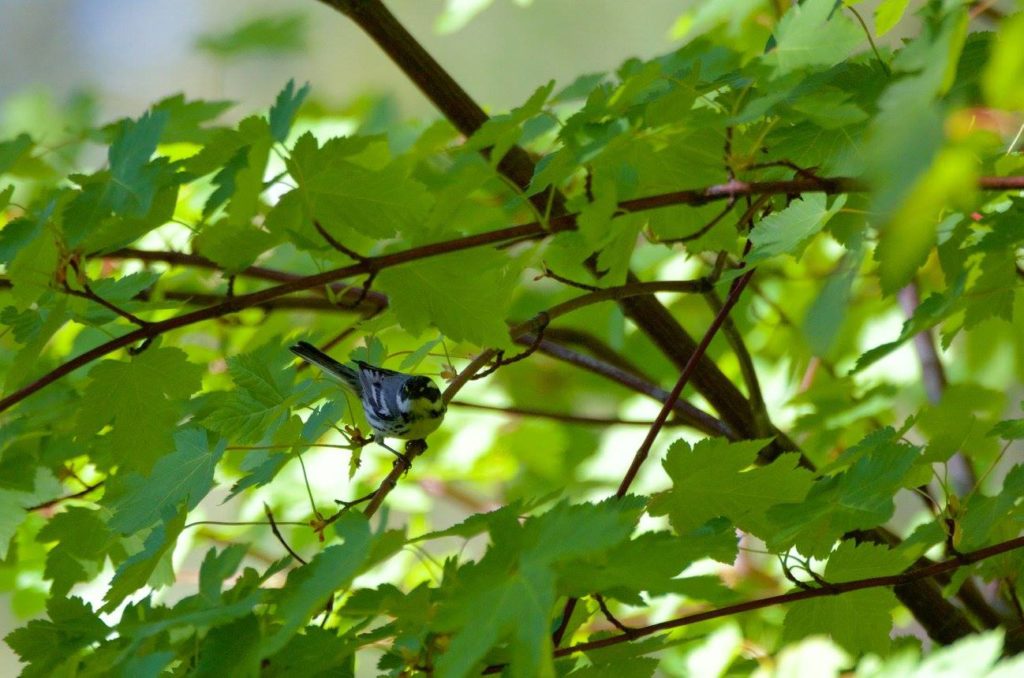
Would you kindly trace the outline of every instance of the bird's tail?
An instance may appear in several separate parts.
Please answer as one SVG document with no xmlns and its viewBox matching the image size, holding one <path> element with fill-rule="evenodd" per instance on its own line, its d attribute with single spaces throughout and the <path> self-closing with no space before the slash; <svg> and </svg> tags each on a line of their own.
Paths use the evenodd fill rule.
<svg viewBox="0 0 1024 678">
<path fill-rule="evenodd" d="M 360 391 L 359 377 L 356 371 L 342 364 L 306 341 L 302 341 L 290 347 L 290 350 L 304 360 L 316 366 L 329 375 L 341 381 L 358 395 Z"/>
</svg>

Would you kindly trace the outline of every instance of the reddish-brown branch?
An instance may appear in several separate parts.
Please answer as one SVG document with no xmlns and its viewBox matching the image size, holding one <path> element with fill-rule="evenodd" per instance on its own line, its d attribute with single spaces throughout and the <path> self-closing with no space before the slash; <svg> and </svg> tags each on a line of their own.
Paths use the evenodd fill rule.
<svg viewBox="0 0 1024 678">
<path fill-rule="evenodd" d="M 214 262 L 199 255 L 173 251 L 154 251 L 125 248 L 100 256 L 107 259 L 130 259 L 149 262 L 161 262 L 176 266 L 186 266 L 221 271 L 221 267 Z M 362 295 L 365 297 L 363 304 L 367 306 L 368 311 L 388 305 L 386 295 L 377 292 L 369 291 L 364 294 L 361 287 L 339 283 L 334 283 L 329 286 L 334 297 L 344 302 L 352 302 Z M 244 277 L 282 283 L 291 282 L 302 278 L 301 275 L 259 266 L 251 266 L 236 274 Z"/>
<path fill-rule="evenodd" d="M 667 420 L 670 412 L 693 374 L 698 363 L 749 281 L 754 272 L 752 268 L 735 281 L 728 296 L 712 321 L 684 369 L 647 434 L 617 490 L 615 496 L 620 498 L 626 495 L 641 466 L 646 459 L 655 439 Z"/>
<path fill-rule="evenodd" d="M 629 641 L 635 638 L 715 619 L 782 604 L 786 604 L 819 597 L 830 596 L 866 589 L 901 585 L 928 579 L 1001 554 L 1024 547 L 1024 536 L 1010 540 L 925 567 L 894 575 L 875 577 L 833 584 L 823 587 L 796 591 L 685 616 L 659 623 L 633 629 L 629 635 L 623 634 L 585 643 L 581 643 L 554 651 L 556 657 L 595 649 Z"/>
<path fill-rule="evenodd" d="M 49 500 L 40 503 L 26 508 L 25 510 L 30 512 L 47 509 L 70 500 L 81 498 L 104 486 L 104 482 L 102 480 L 91 485 L 87 485 L 84 489 L 74 493 L 62 496 Z"/>
</svg>

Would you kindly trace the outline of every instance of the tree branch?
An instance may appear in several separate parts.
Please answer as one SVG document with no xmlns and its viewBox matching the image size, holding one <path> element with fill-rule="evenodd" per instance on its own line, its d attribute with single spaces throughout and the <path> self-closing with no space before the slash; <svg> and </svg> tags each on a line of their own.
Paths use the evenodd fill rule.
<svg viewBox="0 0 1024 678">
<path fill-rule="evenodd" d="M 594 641 L 586 642 L 555 650 L 554 657 L 560 657 L 610 646 L 659 632 L 768 607 L 821 597 L 830 596 L 866 589 L 903 585 L 927 579 L 1017 549 L 1024 548 L 1024 537 L 1019 537 L 921 568 L 913 569 L 900 574 L 868 578 L 831 584 L 827 586 L 796 591 L 689 615 L 643 627 L 632 628 L 629 633 L 609 637 Z"/>
<path fill-rule="evenodd" d="M 673 388 L 631 463 L 614 496 L 621 498 L 626 495 L 641 466 L 646 459 L 655 439 L 666 421 L 671 410 L 695 371 L 698 363 L 727 316 L 738 300 L 740 295 L 754 273 L 754 268 L 745 273 L 733 283 L 728 296 L 709 326 Z"/>
<path fill-rule="evenodd" d="M 524 238 L 543 238 L 552 232 L 575 229 L 576 214 L 567 214 L 547 220 L 546 226 L 551 230 L 545 230 L 538 221 L 433 243 L 367 259 L 363 262 L 291 280 L 270 288 L 229 298 L 219 304 L 148 325 L 98 346 L 57 367 L 30 384 L 0 400 L 0 413 L 69 373 L 107 354 L 141 341 L 151 340 L 167 332 L 265 303 L 280 296 L 332 283 L 342 279 L 374 272 L 431 257 Z M 699 204 L 728 197 L 729 193 L 721 187 L 708 188 L 636 199 L 621 203 L 634 211 L 658 208 L 675 204 Z M 775 190 L 783 183 L 785 193 L 796 191 L 798 182 L 770 182 Z M 766 189 L 762 184 L 749 184 L 744 187 L 728 189 L 755 191 Z M 674 323 L 667 311 L 658 305 L 670 321 Z M 1019 178 L 1024 187 L 1024 177 Z"/>
</svg>

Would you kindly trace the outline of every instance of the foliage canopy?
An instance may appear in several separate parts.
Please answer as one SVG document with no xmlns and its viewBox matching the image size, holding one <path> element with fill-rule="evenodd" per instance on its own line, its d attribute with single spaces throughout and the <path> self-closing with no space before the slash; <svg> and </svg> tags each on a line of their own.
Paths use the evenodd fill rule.
<svg viewBox="0 0 1024 678">
<path fill-rule="evenodd" d="M 906 0 L 879 2 L 871 31 L 851 1 L 810 0 L 791 6 L 759 0 L 701 3 L 675 25 L 679 50 L 565 84 L 544 83 L 520 107 L 488 118 L 376 0 L 324 0 L 367 30 L 438 106 L 444 120 L 374 129 L 360 114 L 340 113 L 289 81 L 268 111 L 224 123 L 229 103 L 168 96 L 137 117 L 102 125 L 69 113 L 59 145 L 20 132 L 0 142 L 0 469 L 0 584 L 28 623 L 6 636 L 28 675 L 319 675 L 348 675 L 374 665 L 381 674 L 572 676 L 781 672 L 812 660 L 820 671 L 856 668 L 858 675 L 935 675 L 943 667 L 1013 675 L 1022 645 L 1024 430 L 1018 404 L 1024 353 L 1020 300 L 1024 167 L 1019 145 L 1024 99 L 1024 13 L 1007 17 L 952 0 L 930 0 L 909 16 Z M 361 411 L 334 383 L 295 363 L 286 346 L 303 338 L 337 355 L 444 378 L 452 409 L 427 451 L 410 444 L 411 469 L 365 442 Z M 304 21 L 278 16 L 201 41 L 212 54 L 241 59 L 250 49 L 302 50 Z M 345 115 L 358 131 L 333 139 L 322 131 Z M 470 18 L 450 8 L 441 25 L 452 31 Z"/>
</svg>

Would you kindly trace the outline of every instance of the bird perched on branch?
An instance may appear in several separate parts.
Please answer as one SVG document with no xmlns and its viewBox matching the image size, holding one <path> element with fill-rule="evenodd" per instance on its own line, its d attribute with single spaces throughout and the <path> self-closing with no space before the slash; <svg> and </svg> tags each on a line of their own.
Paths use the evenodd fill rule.
<svg viewBox="0 0 1024 678">
<path fill-rule="evenodd" d="M 429 377 L 402 373 L 356 361 L 357 370 L 344 365 L 304 340 L 290 347 L 292 352 L 338 380 L 359 399 L 368 422 L 374 433 L 373 440 L 405 461 L 406 457 L 386 444 L 385 438 L 396 438 L 408 440 L 422 440 L 440 426 L 446 412 L 446 406 L 440 390 Z"/>
</svg>

